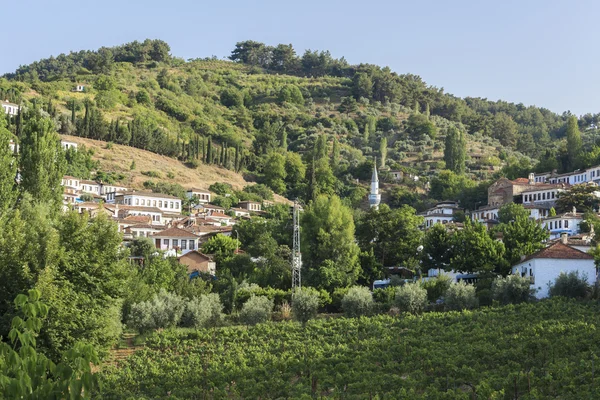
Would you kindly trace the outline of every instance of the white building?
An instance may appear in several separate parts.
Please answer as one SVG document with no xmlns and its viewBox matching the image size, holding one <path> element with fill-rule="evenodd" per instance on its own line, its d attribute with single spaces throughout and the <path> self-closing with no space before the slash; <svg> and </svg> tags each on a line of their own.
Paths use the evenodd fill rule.
<svg viewBox="0 0 600 400">
<path fill-rule="evenodd" d="M 15 141 L 11 139 L 9 142 L 9 147 L 11 151 L 11 152 L 16 153 L 14 152 L 19 153 L 19 146 Z"/>
<path fill-rule="evenodd" d="M 552 188 L 534 188 L 526 190 L 522 192 L 522 200 L 524 205 L 534 205 L 545 206 L 549 208 L 554 207 L 558 198 L 560 192 L 566 191 L 562 186 L 557 185 L 556 187 Z"/>
<path fill-rule="evenodd" d="M 117 193 L 113 196 L 111 198 L 110 202 L 114 202 L 116 204 L 120 204 L 132 206 L 139 206 L 156 207 L 166 213 L 179 214 L 181 213 L 181 199 L 173 196 L 159 193 L 130 191 L 132 192 L 123 192 Z M 108 196 L 106 201 L 109 202 Z"/>
<path fill-rule="evenodd" d="M 5 114 L 12 116 L 14 116 L 18 115 L 19 109 L 19 105 L 12 103 L 7 100 L 3 100 L 1 103 L 2 108 Z"/>
<path fill-rule="evenodd" d="M 451 201 L 447 201 L 438 203 L 433 207 L 419 214 L 424 217 L 425 223 L 425 227 L 428 228 L 432 226 L 437 223 L 447 224 L 448 223 L 453 222 L 454 214 L 460 210 L 457 202 Z"/>
<path fill-rule="evenodd" d="M 86 90 L 86 85 L 81 84 L 77 84 L 74 90 L 76 92 L 85 92 Z"/>
<path fill-rule="evenodd" d="M 404 175 L 403 171 L 397 170 L 390 170 L 389 173 L 392 179 L 396 181 L 398 181 L 402 180 Z"/>
<path fill-rule="evenodd" d="M 560 241 L 546 248 L 539 251 L 527 257 L 517 264 L 512 267 L 512 274 L 518 274 L 531 280 L 531 287 L 536 289 L 535 296 L 539 299 L 548 297 L 549 293 L 549 284 L 553 284 L 557 277 L 562 273 L 568 273 L 575 271 L 585 275 L 589 284 L 594 284 L 596 281 L 596 269 L 593 256 L 566 245 Z"/>
<path fill-rule="evenodd" d="M 95 181 L 89 180 L 80 180 L 80 191 L 86 193 L 94 194 L 100 196 L 101 194 L 101 184 Z"/>
<path fill-rule="evenodd" d="M 499 207 L 494 205 L 488 206 L 481 207 L 471 213 L 472 219 L 479 222 L 484 223 L 491 221 L 496 221 L 498 218 Z"/>
<path fill-rule="evenodd" d="M 157 248 L 161 250 L 175 250 L 184 254 L 190 251 L 198 249 L 199 236 L 179 228 L 173 227 L 156 233 L 151 236 L 154 241 Z"/>
<path fill-rule="evenodd" d="M 550 231 L 550 239 L 555 239 L 561 236 L 562 233 L 565 233 L 569 236 L 580 234 L 579 224 L 583 221 L 583 213 L 578 213 L 574 207 L 573 211 L 554 216 L 555 217 L 549 217 L 542 220 L 542 226 L 546 228 Z"/>
<path fill-rule="evenodd" d="M 186 197 L 189 199 L 195 196 L 198 200 L 198 203 L 202 204 L 205 203 L 209 203 L 211 200 L 211 192 L 205 190 L 192 188 L 186 191 Z"/>
<path fill-rule="evenodd" d="M 242 201 L 238 203 L 238 207 L 249 211 L 257 212 L 261 211 L 261 203 L 253 201 Z"/>
<path fill-rule="evenodd" d="M 378 208 L 381 201 L 381 195 L 379 192 L 379 183 L 376 164 L 377 163 L 376 159 L 375 159 L 371 183 L 371 191 L 369 195 L 369 204 L 371 208 L 379 209 Z"/>
</svg>

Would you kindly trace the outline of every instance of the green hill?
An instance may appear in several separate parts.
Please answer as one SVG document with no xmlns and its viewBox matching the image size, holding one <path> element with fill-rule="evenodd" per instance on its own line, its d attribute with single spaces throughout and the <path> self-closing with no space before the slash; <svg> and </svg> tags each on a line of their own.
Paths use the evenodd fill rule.
<svg viewBox="0 0 600 400">
<path fill-rule="evenodd" d="M 444 168 L 443 155 L 445 133 L 451 126 L 464 132 L 467 144 L 467 179 L 473 183 L 493 177 L 501 165 L 510 164 L 516 174 L 531 169 L 536 157 L 558 148 L 568 114 L 558 115 L 542 108 L 476 98 L 460 99 L 428 85 L 417 75 L 399 75 L 386 68 L 365 64 L 349 65 L 343 58 L 335 59 L 327 52 L 308 51 L 299 57 L 290 45 L 269 46 L 251 41 L 237 43 L 228 62 L 212 58 L 185 60 L 171 56 L 168 44 L 159 40 L 148 40 L 115 47 L 60 55 L 24 66 L 0 79 L 0 97 L 27 107 L 41 107 L 53 117 L 60 133 L 131 146 L 181 160 L 193 169 L 209 164 L 245 174 L 246 179 L 264 182 L 282 196 L 307 198 L 314 167 L 320 191 L 338 193 L 356 205 L 364 192 L 355 179 L 368 180 L 374 157 L 385 163 L 382 179 L 391 182 L 384 169 L 398 169 L 422 177 L 415 186 L 420 187 Z M 318 165 L 317 149 L 329 159 L 334 178 L 322 182 L 323 169 Z M 12 120 L 11 128 L 18 137 L 18 123 Z M 85 86 L 83 93 L 74 91 L 77 84 Z M 557 163 L 561 157 L 549 157 Z"/>
</svg>

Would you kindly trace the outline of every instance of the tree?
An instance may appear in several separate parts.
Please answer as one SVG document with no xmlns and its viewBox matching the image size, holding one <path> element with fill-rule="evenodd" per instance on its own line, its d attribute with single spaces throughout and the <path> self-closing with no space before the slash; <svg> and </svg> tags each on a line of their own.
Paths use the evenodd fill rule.
<svg viewBox="0 0 600 400">
<path fill-rule="evenodd" d="M 450 170 L 459 175 L 463 173 L 465 168 L 466 144 L 463 132 L 453 126 L 449 126 L 445 141 L 444 158 L 446 165 L 446 169 Z"/>
<path fill-rule="evenodd" d="M 276 152 L 271 152 L 266 159 L 264 167 L 264 172 L 265 182 L 275 193 L 284 194 L 286 190 L 286 186 L 285 182 L 286 176 L 286 159 L 284 155 Z"/>
<path fill-rule="evenodd" d="M 204 243 L 202 247 L 202 252 L 208 254 L 214 254 L 217 261 L 226 260 L 234 255 L 235 250 L 239 248 L 239 240 L 220 234 L 216 235 Z"/>
<path fill-rule="evenodd" d="M 596 210 L 600 205 L 600 198 L 595 194 L 598 190 L 598 187 L 594 184 L 580 184 L 573 186 L 567 190 L 563 191 L 559 191 L 556 203 L 556 212 L 562 213 L 566 212 L 570 212 L 574 209 L 578 210 L 581 212 Z"/>
<path fill-rule="evenodd" d="M 579 162 L 578 160 L 581 154 L 582 150 L 582 143 L 581 134 L 578 127 L 578 122 L 576 116 L 570 116 L 567 121 L 567 130 L 566 134 L 567 138 L 567 148 L 568 160 L 570 169 L 577 169 Z"/>
<path fill-rule="evenodd" d="M 439 223 L 434 225 L 426 231 L 423 240 L 423 249 L 421 252 L 421 268 L 423 273 L 425 273 L 431 269 L 444 270 L 446 271 L 451 270 L 451 260 L 453 255 L 452 242 L 452 237 L 454 233 L 450 231 L 448 226 Z"/>
<path fill-rule="evenodd" d="M 387 140 L 384 136 L 381 140 L 380 145 L 380 155 L 381 163 L 380 167 L 382 168 L 385 167 L 387 154 Z"/>
<path fill-rule="evenodd" d="M 64 398 L 77 399 L 90 398 L 92 393 L 98 388 L 98 381 L 91 371 L 92 363 L 98 365 L 99 360 L 93 346 L 78 343 L 68 351 L 64 352 L 61 362 L 56 364 L 37 350 L 36 336 L 38 335 L 49 310 L 48 306 L 40 300 L 40 292 L 35 290 L 29 290 L 27 295 L 20 294 L 15 298 L 14 304 L 21 314 L 12 320 L 12 328 L 9 334 L 10 343 L 0 341 L 0 389 L 4 398 L 25 399 L 50 398 Z"/>
<path fill-rule="evenodd" d="M 51 204 L 54 209 L 58 210 L 62 205 L 63 189 L 60 184 L 66 169 L 64 152 L 61 146 L 59 135 L 55 131 L 53 122 L 49 119 L 37 115 L 30 118 L 25 125 L 23 132 L 24 136 L 21 145 L 20 161 L 19 165 L 21 176 L 20 188 L 22 192 L 29 192 L 38 202 Z"/>
<path fill-rule="evenodd" d="M 478 222 L 471 222 L 468 218 L 464 225 L 464 229 L 456 232 L 453 236 L 452 244 L 453 248 L 453 256 L 451 261 L 453 270 L 469 273 L 478 273 L 484 276 L 488 275 L 495 271 L 501 270 L 505 263 L 503 259 L 505 249 L 503 244 L 497 241 L 492 238 L 484 225 Z"/>
<path fill-rule="evenodd" d="M 353 80 L 353 84 L 352 91 L 353 95 L 356 100 L 360 100 L 362 98 L 371 99 L 373 91 L 373 83 L 370 77 L 367 73 L 359 72 L 354 75 Z"/>
<path fill-rule="evenodd" d="M 503 112 L 501 112 L 494 115 L 492 126 L 492 137 L 497 139 L 505 146 L 509 146 L 514 147 L 516 143 L 516 138 L 517 134 L 518 126 L 509 115 Z"/>
<path fill-rule="evenodd" d="M 18 192 L 15 188 L 15 181 L 17 170 L 17 161 L 9 145 L 12 138 L 11 134 L 5 126 L 5 120 L 3 114 L 0 117 L 0 216 L 7 210 L 15 205 Z"/>
<path fill-rule="evenodd" d="M 320 195 L 307 207 L 302 217 L 303 266 L 307 284 L 314 287 L 326 289 L 330 291 L 338 287 L 347 287 L 355 283 L 360 273 L 359 256 L 359 249 L 354 239 L 355 228 L 351 210 L 343 205 L 338 196 L 332 196 Z"/>
<path fill-rule="evenodd" d="M 437 129 L 435 125 L 423 114 L 417 113 L 413 113 L 408 117 L 406 129 L 412 140 L 418 141 L 424 139 L 426 135 L 433 140 L 437 135 Z"/>
<path fill-rule="evenodd" d="M 358 220 L 357 233 L 356 238 L 362 250 L 368 252 L 372 249 L 374 253 L 376 260 L 384 266 L 403 266 L 414 269 L 418 265 L 417 256 L 417 250 L 423 234 L 419 228 L 423 222 L 423 218 L 417 215 L 412 207 L 404 205 L 397 209 L 390 209 L 386 204 L 382 204 L 378 209 L 372 208 Z"/>
<path fill-rule="evenodd" d="M 346 113 L 347 117 L 351 113 L 355 112 L 358 108 L 357 102 L 356 101 L 353 97 L 349 96 L 347 97 L 343 97 L 341 100 L 340 106 L 338 108 L 339 112 L 344 113 Z"/>
</svg>

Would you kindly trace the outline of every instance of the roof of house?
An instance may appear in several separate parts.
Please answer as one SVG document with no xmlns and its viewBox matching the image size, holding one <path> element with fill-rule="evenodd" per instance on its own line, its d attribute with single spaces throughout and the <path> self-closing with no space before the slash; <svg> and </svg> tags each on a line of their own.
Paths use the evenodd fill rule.
<svg viewBox="0 0 600 400">
<path fill-rule="evenodd" d="M 565 184 L 555 184 L 539 183 L 535 185 L 531 185 L 534 187 L 527 189 L 522 192 L 523 194 L 527 193 L 540 191 L 543 190 L 554 189 L 558 189 L 565 188 Z"/>
<path fill-rule="evenodd" d="M 151 221 L 151 217 L 149 216 L 137 215 L 128 215 L 122 220 L 129 222 L 136 223 L 134 222 L 145 223 Z"/>
<path fill-rule="evenodd" d="M 262 203 L 255 201 L 248 200 L 244 201 L 240 201 L 238 204 L 260 204 Z"/>
<path fill-rule="evenodd" d="M 589 233 L 587 234 L 582 234 L 570 236 L 567 237 L 567 242 L 566 244 L 570 246 L 591 246 L 591 242 L 593 238 L 594 237 L 591 237 Z M 550 243 L 554 243 L 562 241 L 562 238 L 556 238 L 558 239 L 551 240 Z"/>
<path fill-rule="evenodd" d="M 134 224 L 136 225 L 131 225 L 125 228 L 126 231 L 132 229 L 146 229 L 163 230 L 165 227 L 162 225 L 158 226 L 160 225 L 142 224 Z"/>
<path fill-rule="evenodd" d="M 19 105 L 8 101 L 9 100 L 2 100 L 2 104 L 4 105 L 15 106 L 15 107 L 19 107 Z"/>
<path fill-rule="evenodd" d="M 560 242 L 557 242 L 535 253 L 528 256 L 517 264 L 523 263 L 532 259 L 569 259 L 592 260 L 595 258 L 592 255 L 579 250 L 564 244 Z"/>
<path fill-rule="evenodd" d="M 177 197 L 161 193 L 148 192 L 144 191 L 123 191 L 125 192 L 120 192 L 115 196 L 122 196 L 133 195 L 145 197 L 166 198 L 170 199 L 174 199 L 181 200 Z"/>
<path fill-rule="evenodd" d="M 224 207 L 219 206 L 211 204 L 206 204 L 202 206 L 203 208 L 214 209 L 224 210 Z"/>
<path fill-rule="evenodd" d="M 228 215 L 220 212 L 214 212 L 209 216 L 212 218 L 232 218 Z"/>
<path fill-rule="evenodd" d="M 193 188 L 189 188 L 191 189 L 187 189 L 187 192 L 202 193 L 207 194 L 211 194 L 211 192 L 207 190 L 203 189 Z"/>
<path fill-rule="evenodd" d="M 183 255 L 177 258 L 179 260 L 183 258 L 189 258 L 194 256 L 198 256 L 198 255 L 208 260 L 208 261 L 212 261 L 212 257 L 201 252 L 196 250 L 192 250 Z"/>
<path fill-rule="evenodd" d="M 189 231 L 185 230 L 176 227 L 172 227 L 167 229 L 160 232 L 158 232 L 152 235 L 152 236 L 159 237 L 185 237 L 190 238 L 190 237 L 194 238 L 199 236 Z"/>
<path fill-rule="evenodd" d="M 104 208 L 116 209 L 118 206 L 119 210 L 133 211 L 148 212 L 163 214 L 163 211 L 157 207 L 139 206 L 133 206 L 121 204 L 104 204 Z"/>
</svg>

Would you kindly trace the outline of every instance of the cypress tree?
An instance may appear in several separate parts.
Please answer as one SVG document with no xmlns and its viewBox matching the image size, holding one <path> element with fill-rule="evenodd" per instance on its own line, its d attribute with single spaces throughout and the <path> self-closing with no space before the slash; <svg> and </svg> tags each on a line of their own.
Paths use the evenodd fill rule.
<svg viewBox="0 0 600 400">
<path fill-rule="evenodd" d="M 337 138 L 338 137 L 334 137 L 332 151 L 332 164 L 331 164 L 334 171 L 338 170 L 340 154 L 339 144 Z"/>
<path fill-rule="evenodd" d="M 574 169 L 578 167 L 579 161 L 578 159 L 582 151 L 582 143 L 581 134 L 578 127 L 578 122 L 576 116 L 570 116 L 567 122 L 567 152 L 569 164 L 570 169 Z"/>
<path fill-rule="evenodd" d="M 446 168 L 458 174 L 462 174 L 465 168 L 466 146 L 464 135 L 460 130 L 453 126 L 448 129 L 445 142 L 444 157 L 446 164 Z"/>
<path fill-rule="evenodd" d="M 7 210 L 13 207 L 17 199 L 18 192 L 15 188 L 15 179 L 17 171 L 17 164 L 15 158 L 15 154 L 10 149 L 10 141 L 12 136 L 7 128 L 5 128 L 5 123 L 4 116 L 0 113 L 0 217 Z M 16 151 L 16 147 L 17 143 L 15 143 L 15 153 Z"/>
<path fill-rule="evenodd" d="M 23 122 L 23 112 L 21 107 L 20 106 L 18 112 L 17 116 L 16 131 L 16 136 L 20 139 L 22 138 Z"/>
<path fill-rule="evenodd" d="M 380 155 L 381 163 L 380 167 L 382 168 L 385 166 L 387 154 L 387 138 L 383 137 L 382 138 L 380 144 Z"/>
<path fill-rule="evenodd" d="M 237 145 L 235 151 L 234 169 L 237 172 L 239 172 L 239 145 Z"/>
<path fill-rule="evenodd" d="M 420 111 L 420 106 L 418 100 L 415 100 L 414 112 L 418 114 Z"/>
<path fill-rule="evenodd" d="M 206 161 L 208 164 L 212 164 L 213 158 L 212 140 L 210 136 L 208 139 L 207 146 L 207 152 Z"/>
<path fill-rule="evenodd" d="M 72 100 L 71 103 L 71 122 L 73 125 L 74 127 L 76 124 L 76 109 L 75 100 Z"/>
</svg>

